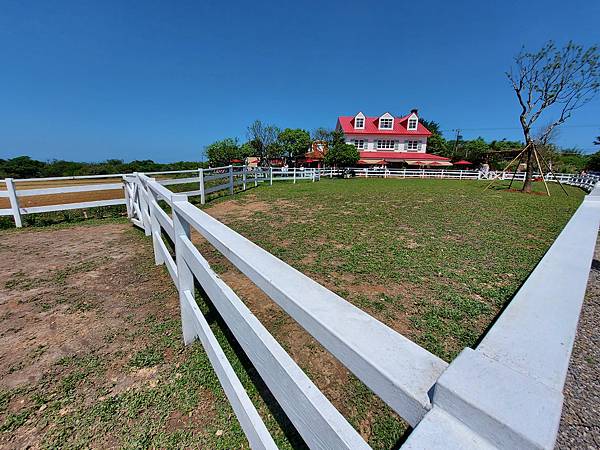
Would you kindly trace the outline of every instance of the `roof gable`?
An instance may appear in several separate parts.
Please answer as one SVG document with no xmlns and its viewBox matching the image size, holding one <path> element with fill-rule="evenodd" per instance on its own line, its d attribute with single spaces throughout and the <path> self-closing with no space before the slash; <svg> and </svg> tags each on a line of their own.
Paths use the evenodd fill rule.
<svg viewBox="0 0 600 450">
<path fill-rule="evenodd" d="M 365 124 L 363 129 L 356 129 L 354 126 L 354 120 L 356 116 L 338 116 L 338 127 L 346 134 L 374 134 L 403 136 L 430 136 L 431 132 L 419 122 L 416 130 L 407 130 L 408 120 L 414 113 L 411 113 L 403 117 L 395 118 L 390 113 L 385 113 L 381 116 L 377 117 L 365 117 Z M 392 129 L 379 129 L 379 118 L 385 118 L 394 118 Z"/>
</svg>

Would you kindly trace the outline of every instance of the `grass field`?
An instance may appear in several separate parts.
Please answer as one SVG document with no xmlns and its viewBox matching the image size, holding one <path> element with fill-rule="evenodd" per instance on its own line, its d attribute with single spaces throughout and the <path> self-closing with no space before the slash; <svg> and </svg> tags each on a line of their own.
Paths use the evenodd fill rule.
<svg viewBox="0 0 600 450">
<path fill-rule="evenodd" d="M 406 180 L 356 179 L 304 183 L 293 186 L 284 183 L 239 194 L 238 200 L 225 202 L 214 215 L 235 230 L 303 272 L 328 286 L 347 299 L 415 340 L 442 358 L 450 361 L 464 346 L 473 345 L 499 310 L 511 297 L 548 248 L 581 202 L 584 192 L 575 188 L 567 188 L 570 195 L 566 197 L 556 185 L 551 185 L 553 196 L 527 195 L 498 188 L 483 193 L 484 183 L 444 180 Z"/>
<path fill-rule="evenodd" d="M 9 446 L 39 436 L 38 446 L 106 446 L 172 448 L 241 448 L 248 445 L 200 346 L 181 348 L 177 295 L 163 267 L 154 268 L 150 240 L 118 218 L 117 225 L 105 226 L 103 239 L 86 227 L 39 229 L 43 236 L 34 231 L 4 231 L 4 263 L 6 271 L 2 286 L 12 305 L 0 318 L 2 346 L 0 396 L 0 444 Z M 552 185 L 552 198 L 497 189 L 483 193 L 484 184 L 464 181 L 355 179 L 297 183 L 282 182 L 254 189 L 207 204 L 204 210 L 393 328 L 449 361 L 465 346 L 472 346 L 522 283 L 582 200 L 583 192 L 569 187 L 569 198 Z M 194 241 L 218 272 L 373 448 L 392 449 L 400 443 L 407 425 L 211 247 L 196 235 Z M 302 443 L 282 418 L 208 302 L 198 296 L 198 302 L 280 448 L 302 448 Z M 58 332 L 60 345 L 45 341 L 47 335 L 57 339 L 57 331 L 31 339 L 41 328 L 50 322 L 74 324 Z M 38 273 L 27 278 L 10 258 L 22 253 Z M 39 258 L 47 255 L 53 266 L 40 267 Z M 61 238 L 66 254 L 56 253 Z M 22 317 L 37 317 L 29 326 Z M 21 352 L 13 342 L 27 343 Z M 67 245 L 71 239 L 80 245 Z M 33 382 L 26 375 L 35 374 Z"/>
</svg>

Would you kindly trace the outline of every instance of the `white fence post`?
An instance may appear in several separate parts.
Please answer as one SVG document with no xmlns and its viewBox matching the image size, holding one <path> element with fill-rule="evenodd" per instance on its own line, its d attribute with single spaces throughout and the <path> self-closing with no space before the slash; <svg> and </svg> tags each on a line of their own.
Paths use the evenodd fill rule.
<svg viewBox="0 0 600 450">
<path fill-rule="evenodd" d="M 122 179 L 123 179 L 124 196 L 125 200 L 126 208 L 127 212 L 127 216 L 130 220 L 132 218 L 133 212 L 132 213 L 131 198 L 129 193 L 128 184 L 128 180 L 126 175 L 123 175 Z"/>
<path fill-rule="evenodd" d="M 313 169 L 312 172 L 312 182 L 315 182 L 315 177 L 316 169 Z"/>
<path fill-rule="evenodd" d="M 273 183 L 273 167 L 271 167 L 273 166 L 269 167 L 270 177 L 270 185 L 274 184 Z"/>
<path fill-rule="evenodd" d="M 200 194 L 201 204 L 205 204 L 206 199 L 205 198 L 205 191 L 204 174 L 204 170 L 203 168 L 199 168 L 199 186 Z"/>
<path fill-rule="evenodd" d="M 157 217 L 158 213 L 155 209 L 156 208 L 155 203 L 158 199 L 153 190 L 149 188 L 148 191 L 149 195 L 148 199 L 149 207 L 149 211 L 151 226 L 152 239 L 155 259 L 155 264 L 158 265 L 164 264 L 164 259 L 162 254 L 158 240 L 162 239 L 161 234 L 161 226 L 159 222 Z M 154 178 L 150 178 L 151 183 L 156 181 Z"/>
<path fill-rule="evenodd" d="M 180 310 L 183 336 L 185 345 L 191 344 L 197 337 L 195 330 L 193 315 L 193 311 L 189 311 L 186 298 L 186 292 L 195 299 L 194 277 L 183 256 L 184 254 L 182 237 L 190 238 L 190 226 L 186 219 L 178 212 L 178 203 L 187 202 L 187 196 L 182 194 L 173 194 L 171 197 L 172 209 L 172 213 L 175 241 L 175 254 L 177 270 L 177 276 L 180 304 Z"/>
<path fill-rule="evenodd" d="M 22 222 L 19 203 L 15 188 L 13 178 L 6 178 L 5 181 L 9 197 L 10 203 L 14 218 L 16 228 L 22 228 Z"/>
<path fill-rule="evenodd" d="M 261 177 L 263 173 L 263 169 L 261 168 L 259 169 L 258 166 L 253 170 L 254 176 L 254 186 L 257 187 L 258 185 L 258 181 L 259 171 L 260 170 Z"/>
<path fill-rule="evenodd" d="M 146 236 L 151 236 L 151 226 L 149 214 L 148 199 L 148 194 L 147 190 L 142 181 L 138 173 L 134 172 L 136 183 L 138 187 L 138 196 L 140 203 L 140 208 L 142 217 L 140 218 L 142 222 L 144 227 L 144 231 Z"/>
<path fill-rule="evenodd" d="M 230 165 L 229 168 L 229 186 L 230 194 L 233 195 L 234 193 L 234 184 L 233 169 L 233 165 Z"/>
<path fill-rule="evenodd" d="M 242 171 L 242 184 L 244 192 L 246 190 L 247 176 L 247 166 L 243 166 Z"/>
<path fill-rule="evenodd" d="M 292 168 L 294 169 L 293 172 L 293 182 L 295 185 L 296 181 L 296 167 Z"/>
</svg>

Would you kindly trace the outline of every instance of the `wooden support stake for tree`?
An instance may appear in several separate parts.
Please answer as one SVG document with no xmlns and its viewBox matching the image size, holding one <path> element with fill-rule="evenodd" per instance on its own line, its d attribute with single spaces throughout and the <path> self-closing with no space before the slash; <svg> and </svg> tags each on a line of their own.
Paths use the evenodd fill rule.
<svg viewBox="0 0 600 450">
<path fill-rule="evenodd" d="M 514 159 L 510 161 L 503 171 L 504 172 L 512 165 L 517 158 L 520 158 L 522 154 L 526 151 L 531 144 L 532 143 L 530 143 L 526 145 L 521 151 Z M 484 190 L 485 191 L 497 180 L 495 179 L 493 179 Z"/>
<path fill-rule="evenodd" d="M 566 196 L 570 196 L 562 183 L 555 174 L 545 159 L 542 153 L 539 153 L 539 155 L 547 169 L 549 173 L 551 173 L 553 177 L 558 183 L 562 189 Z"/>
<path fill-rule="evenodd" d="M 519 167 L 523 158 L 524 154 L 525 153 L 521 152 L 520 156 L 514 171 L 512 174 L 512 176 L 509 184 L 508 189 L 510 189 L 514 180 Z"/>
<path fill-rule="evenodd" d="M 543 180 L 547 193 L 548 197 L 549 196 L 551 195 L 543 172 L 536 148 L 534 144 L 533 149 L 533 153 L 535 158 Z"/>
</svg>

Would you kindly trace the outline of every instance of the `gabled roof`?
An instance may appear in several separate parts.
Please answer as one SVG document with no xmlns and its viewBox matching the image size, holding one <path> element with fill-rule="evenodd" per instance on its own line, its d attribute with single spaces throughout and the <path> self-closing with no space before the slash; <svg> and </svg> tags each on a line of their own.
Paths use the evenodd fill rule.
<svg viewBox="0 0 600 450">
<path fill-rule="evenodd" d="M 377 134 L 403 136 L 430 136 L 432 133 L 419 121 L 418 126 L 416 130 L 408 130 L 407 127 L 408 118 L 413 114 L 411 113 L 401 118 L 395 117 L 394 120 L 394 125 L 392 129 L 384 129 L 382 130 L 378 128 L 378 121 L 380 117 L 365 117 L 365 124 L 364 129 L 354 129 L 354 120 L 355 116 L 342 116 L 338 117 L 338 123 L 343 132 L 347 134 Z"/>
</svg>

